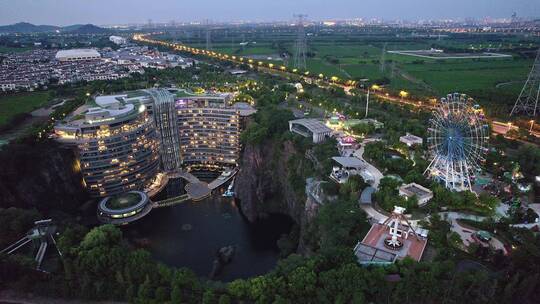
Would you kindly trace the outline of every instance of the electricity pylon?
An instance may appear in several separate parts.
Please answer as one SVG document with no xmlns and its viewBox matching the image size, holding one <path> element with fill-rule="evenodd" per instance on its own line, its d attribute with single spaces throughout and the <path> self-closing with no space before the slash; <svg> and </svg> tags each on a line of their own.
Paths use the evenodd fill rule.
<svg viewBox="0 0 540 304">
<path fill-rule="evenodd" d="M 539 49 L 534 63 L 530 73 L 524 86 L 509 116 L 516 114 L 521 114 L 529 116 L 536 116 L 538 113 L 538 103 L 540 95 L 540 49 Z"/>
<path fill-rule="evenodd" d="M 308 15 L 301 14 L 297 14 L 293 16 L 297 18 L 297 37 L 294 56 L 294 67 L 298 69 L 306 69 L 306 61 L 307 45 L 304 24 L 304 19 Z"/>
</svg>

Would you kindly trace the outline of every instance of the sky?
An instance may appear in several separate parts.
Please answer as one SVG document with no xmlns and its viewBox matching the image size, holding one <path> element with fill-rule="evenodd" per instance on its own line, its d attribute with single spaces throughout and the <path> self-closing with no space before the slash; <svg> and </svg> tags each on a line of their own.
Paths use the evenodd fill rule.
<svg viewBox="0 0 540 304">
<path fill-rule="evenodd" d="M 201 21 L 207 19 L 215 22 L 236 21 L 276 21 L 291 20 L 294 13 L 308 14 L 308 19 L 316 20 L 356 18 L 372 18 L 417 20 L 428 19 L 459 18 L 474 17 L 478 18 L 489 17 L 496 18 L 509 17 L 514 12 L 523 17 L 540 17 L 540 0 L 0 0 L 0 24 L 4 25 L 23 21 L 38 24 L 65 25 L 81 23 L 90 23 L 101 25 L 136 23 L 146 23 L 150 18 L 154 22 L 169 22 L 173 20 L 180 22 Z"/>
</svg>

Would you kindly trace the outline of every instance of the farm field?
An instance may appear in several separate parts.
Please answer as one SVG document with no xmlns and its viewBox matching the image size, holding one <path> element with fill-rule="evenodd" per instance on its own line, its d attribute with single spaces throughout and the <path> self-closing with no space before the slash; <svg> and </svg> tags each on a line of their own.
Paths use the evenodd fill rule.
<svg viewBox="0 0 540 304">
<path fill-rule="evenodd" d="M 346 79 L 364 80 L 370 83 L 383 84 L 392 94 L 404 90 L 419 98 L 437 98 L 451 92 L 467 93 L 483 105 L 500 104 L 505 106 L 493 109 L 503 112 L 517 97 L 533 63 L 533 59 L 523 55 L 523 50 L 530 52 L 540 44 L 540 39 L 509 36 L 499 36 L 476 34 L 468 35 L 453 35 L 437 38 L 416 37 L 409 33 L 393 32 L 373 32 L 359 30 L 358 32 L 319 32 L 315 30 L 307 36 L 307 69 L 312 74 L 321 74 Z M 290 32 L 268 34 L 252 33 L 243 41 L 250 41 L 249 45 L 243 48 L 238 45 L 239 38 L 212 36 L 214 50 L 230 54 L 246 56 L 274 56 L 287 53 L 289 57 L 282 63 L 292 68 L 295 45 L 295 33 Z M 509 57 L 461 58 L 448 58 L 442 59 L 410 56 L 405 54 L 390 53 L 396 51 L 428 50 L 432 48 L 443 49 L 448 56 L 460 56 L 455 54 L 492 52 L 509 55 Z M 201 37 L 198 41 L 191 40 L 189 45 L 205 48 Z"/>
<path fill-rule="evenodd" d="M 36 92 L 20 93 L 12 95 L 0 96 L 0 127 L 1 127 L 10 122 L 16 115 L 30 112 L 43 106 L 47 104 L 50 100 L 50 96 L 49 92 L 45 91 L 43 92 Z"/>
</svg>

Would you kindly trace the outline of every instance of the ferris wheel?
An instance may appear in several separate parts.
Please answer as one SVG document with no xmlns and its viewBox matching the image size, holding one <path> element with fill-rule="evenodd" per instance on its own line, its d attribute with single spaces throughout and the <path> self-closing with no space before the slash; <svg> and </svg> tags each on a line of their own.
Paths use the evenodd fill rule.
<svg viewBox="0 0 540 304">
<path fill-rule="evenodd" d="M 482 116 L 478 114 L 472 103 L 472 99 L 463 94 L 455 93 L 442 98 L 430 121 L 428 142 L 430 154 L 432 159 L 426 171 L 432 178 L 441 182 L 449 189 L 456 191 L 472 190 L 471 180 L 474 179 L 474 173 L 479 168 L 478 164 L 483 159 L 487 150 L 488 128 Z"/>
</svg>

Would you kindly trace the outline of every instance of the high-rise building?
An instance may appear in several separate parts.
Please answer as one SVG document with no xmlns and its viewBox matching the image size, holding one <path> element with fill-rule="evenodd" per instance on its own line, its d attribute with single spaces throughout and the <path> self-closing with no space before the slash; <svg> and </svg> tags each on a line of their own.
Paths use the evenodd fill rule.
<svg viewBox="0 0 540 304">
<path fill-rule="evenodd" d="M 188 169 L 218 170 L 223 168 L 236 166 L 239 154 L 240 110 L 230 107 L 231 94 L 193 94 L 179 89 L 176 93 L 176 105 L 180 138 L 180 149 L 183 166 Z"/>
<path fill-rule="evenodd" d="M 153 182 L 158 172 L 173 172 L 184 169 L 191 170 L 219 170 L 236 166 L 240 150 L 239 138 L 241 127 L 241 117 L 248 116 L 256 112 L 249 105 L 235 106 L 229 105 L 233 94 L 197 94 L 180 89 L 170 88 L 133 91 L 118 95 L 100 96 L 90 103 L 76 110 L 67 121 L 58 124 L 54 129 L 58 141 L 76 145 L 85 182 L 93 197 L 102 197 L 134 190 L 143 190 Z"/>
<path fill-rule="evenodd" d="M 166 90 L 162 89 L 157 89 L 149 91 L 153 99 L 153 114 L 156 128 L 160 137 L 160 153 L 162 166 L 165 171 L 174 171 L 180 169 L 182 164 L 180 151 L 177 109 L 175 107 L 175 102 L 174 95 Z"/>
<path fill-rule="evenodd" d="M 57 125 L 55 129 L 56 138 L 61 142 L 75 145 L 87 189 L 93 197 L 102 197 L 134 190 L 143 189 L 152 183 L 158 172 L 159 168 L 158 141 L 152 117 L 148 115 L 145 105 L 139 102 L 128 103 L 122 100 L 126 95 L 119 95 L 115 96 L 104 96 L 96 98 L 95 102 L 84 106 L 77 111 L 83 114 L 72 115 L 70 119 Z"/>
</svg>

